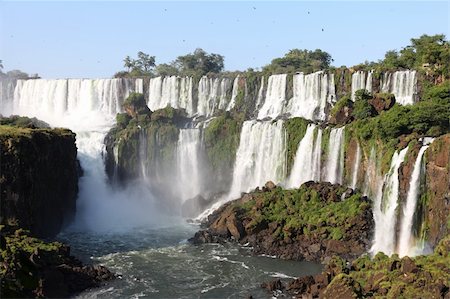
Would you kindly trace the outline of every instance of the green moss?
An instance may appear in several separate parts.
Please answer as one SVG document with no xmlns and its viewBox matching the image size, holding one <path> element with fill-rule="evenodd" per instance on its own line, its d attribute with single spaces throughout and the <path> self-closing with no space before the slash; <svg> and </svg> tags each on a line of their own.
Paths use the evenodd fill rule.
<svg viewBox="0 0 450 299">
<path fill-rule="evenodd" d="M 329 114 L 333 117 L 335 117 L 338 112 L 345 107 L 353 107 L 353 101 L 351 100 L 351 96 L 347 94 L 338 100 L 331 110 Z"/>
<path fill-rule="evenodd" d="M 305 119 L 299 117 L 295 117 L 287 120 L 283 124 L 286 131 L 287 149 L 287 173 L 289 173 L 293 165 L 298 146 L 300 142 L 303 138 L 306 132 L 309 121 Z"/>
</svg>

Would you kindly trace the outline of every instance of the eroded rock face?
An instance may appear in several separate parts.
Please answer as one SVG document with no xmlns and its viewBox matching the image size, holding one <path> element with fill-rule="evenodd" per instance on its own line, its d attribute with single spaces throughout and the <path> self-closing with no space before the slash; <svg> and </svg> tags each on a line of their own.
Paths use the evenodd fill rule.
<svg viewBox="0 0 450 299">
<path fill-rule="evenodd" d="M 426 204 L 418 207 L 422 209 L 423 219 L 429 228 L 426 238 L 430 246 L 435 247 L 439 240 L 449 233 L 448 227 L 446 224 L 450 216 L 450 134 L 446 134 L 436 139 L 427 150 L 425 154 L 425 158 L 427 162 L 426 167 L 426 180 L 425 184 L 426 196 Z"/>
<path fill-rule="evenodd" d="M 395 100 L 395 96 L 392 94 L 375 94 L 373 98 L 369 100 L 369 104 L 370 104 L 374 107 L 378 114 L 379 113 L 388 110 L 393 107 L 396 101 Z"/>
<path fill-rule="evenodd" d="M 283 259 L 319 261 L 337 254 L 346 257 L 355 257 L 365 252 L 369 246 L 373 225 L 371 206 L 367 199 L 347 188 L 329 183 L 321 183 L 307 182 L 299 190 L 284 190 L 269 183 L 260 190 L 245 194 L 239 199 L 227 203 L 210 215 L 206 224 L 207 229 L 197 232 L 191 240 L 194 244 L 215 242 L 219 243 L 234 241 L 244 244 L 249 243 L 253 248 L 254 253 L 274 255 Z M 350 202 L 355 210 L 345 215 L 339 215 L 326 209 L 334 207 L 338 210 L 349 212 Z M 314 210 L 319 221 L 306 220 Z M 279 209 L 288 211 L 286 215 L 275 216 L 274 212 L 280 213 Z M 290 203 L 285 208 L 286 201 Z M 348 203 L 349 208 L 345 207 Z"/>
<path fill-rule="evenodd" d="M 47 243 L 35 238 L 31 237 L 23 230 L 6 226 L 1 229 L 1 236 L 3 241 L 1 245 L 2 255 L 2 264 L 0 265 L 1 275 L 1 298 L 18 297 L 29 298 L 33 297 L 66 298 L 72 295 L 80 292 L 88 288 L 97 287 L 104 281 L 115 278 L 114 274 L 104 267 L 99 265 L 84 265 L 77 259 L 70 255 L 70 248 L 58 242 Z"/>
<path fill-rule="evenodd" d="M 0 182 L 1 212 L 0 219 L 2 224 L 12 223 L 29 230 L 35 235 L 41 237 L 51 237 L 57 234 L 65 223 L 71 219 L 75 212 L 78 189 L 78 178 L 80 174 L 80 168 L 77 158 L 77 149 L 75 143 L 75 134 L 69 130 L 61 129 L 45 129 L 15 128 L 7 126 L 0 126 L 0 157 L 1 163 Z"/>
</svg>

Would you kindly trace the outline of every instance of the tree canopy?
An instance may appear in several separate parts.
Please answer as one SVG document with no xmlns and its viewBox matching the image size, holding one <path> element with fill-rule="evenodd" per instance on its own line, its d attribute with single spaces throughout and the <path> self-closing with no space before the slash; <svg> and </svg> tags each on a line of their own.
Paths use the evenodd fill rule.
<svg viewBox="0 0 450 299">
<path fill-rule="evenodd" d="M 201 48 L 197 48 L 194 52 L 183 56 L 178 56 L 173 65 L 178 69 L 181 74 L 186 75 L 205 75 L 208 73 L 218 73 L 222 71 L 224 67 L 224 57 L 221 55 L 213 53 L 209 54 Z"/>
<path fill-rule="evenodd" d="M 331 55 L 328 53 L 319 49 L 313 51 L 304 49 L 303 50 L 297 49 L 292 49 L 282 57 L 273 59 L 271 63 L 263 68 L 263 71 L 270 73 L 285 73 L 302 72 L 309 73 L 321 70 L 329 69 L 330 63 L 333 61 Z"/>
</svg>

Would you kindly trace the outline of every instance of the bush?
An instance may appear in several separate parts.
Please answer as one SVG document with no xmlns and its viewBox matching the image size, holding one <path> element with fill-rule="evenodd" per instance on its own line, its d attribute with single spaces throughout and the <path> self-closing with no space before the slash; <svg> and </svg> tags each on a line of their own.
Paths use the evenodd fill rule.
<svg viewBox="0 0 450 299">
<path fill-rule="evenodd" d="M 375 108 L 368 102 L 371 98 L 372 100 L 372 95 L 366 90 L 359 90 L 355 92 L 355 102 L 353 106 L 353 110 L 352 114 L 355 119 L 363 119 L 374 116 L 377 114 Z"/>
</svg>

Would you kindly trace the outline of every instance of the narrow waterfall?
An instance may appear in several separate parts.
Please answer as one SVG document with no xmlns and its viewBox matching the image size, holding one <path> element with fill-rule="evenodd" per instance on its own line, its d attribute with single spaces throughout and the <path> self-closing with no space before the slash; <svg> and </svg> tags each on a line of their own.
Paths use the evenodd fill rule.
<svg viewBox="0 0 450 299">
<path fill-rule="evenodd" d="M 275 118 L 281 114 L 282 114 L 285 103 L 286 89 L 286 84 L 287 74 L 280 74 L 278 75 L 271 75 L 268 80 L 268 84 L 264 103 L 260 109 L 258 115 L 257 119 L 271 118 Z"/>
<path fill-rule="evenodd" d="M 201 143 L 200 129 L 181 129 L 179 135 L 177 150 L 177 164 L 178 172 L 177 170 L 178 180 L 177 184 L 179 191 L 179 195 L 182 201 L 192 198 L 201 193 L 203 179 L 201 169 L 202 164 L 200 159 Z"/>
<path fill-rule="evenodd" d="M 149 88 L 149 95 L 148 106 L 152 111 L 170 106 L 174 108 L 185 108 L 188 115 L 193 115 L 194 111 L 192 93 L 193 85 L 192 78 L 186 77 L 170 76 L 165 78 L 159 77 L 150 79 Z"/>
<path fill-rule="evenodd" d="M 139 134 L 139 149 L 138 156 L 140 168 L 141 178 L 145 181 L 147 181 L 148 172 L 147 171 L 147 162 L 148 164 L 147 158 L 148 156 L 147 151 L 148 147 L 147 146 L 148 142 L 147 135 L 147 131 L 145 128 L 141 128 Z"/>
<path fill-rule="evenodd" d="M 420 248 L 418 248 L 414 241 L 413 222 L 417 204 L 417 201 L 420 194 L 420 179 L 423 168 L 422 158 L 426 150 L 429 146 L 428 142 L 432 141 L 432 140 L 424 142 L 420 150 L 416 159 L 410 181 L 410 185 L 405 204 L 402 211 L 403 215 L 400 230 L 398 252 L 400 256 L 406 256 L 404 255 L 414 256 L 422 253 Z"/>
<path fill-rule="evenodd" d="M 302 73 L 294 75 L 293 80 L 293 97 L 287 106 L 286 111 L 288 113 L 293 117 L 301 117 L 312 120 L 325 120 L 326 117 L 325 110 L 327 103 L 333 103 L 335 99 L 335 94 L 334 75 L 321 71 L 306 75 Z"/>
<path fill-rule="evenodd" d="M 121 105 L 124 99 L 132 91 L 142 92 L 142 84 L 132 79 L 111 79 L 93 80 L 83 79 L 49 80 L 20 80 L 15 89 L 14 105 L 12 113 L 22 115 L 39 118 L 53 126 L 71 128 L 77 135 L 78 157 L 85 174 L 79 180 L 79 197 L 77 201 L 77 212 L 75 226 L 89 230 L 104 231 L 121 230 L 156 221 L 155 217 L 149 217 L 149 211 L 154 210 L 154 202 L 152 196 L 147 189 L 134 187 L 130 190 L 112 190 L 108 184 L 102 157 L 104 150 L 104 138 L 109 129 L 113 126 L 116 113 L 121 112 Z"/>
<path fill-rule="evenodd" d="M 258 91 L 257 100 L 255 106 L 256 111 L 259 111 L 260 108 L 264 98 L 264 76 L 262 76 L 261 79 L 260 87 Z"/>
<path fill-rule="evenodd" d="M 307 128 L 305 135 L 299 143 L 291 173 L 287 181 L 287 188 L 297 188 L 303 183 L 311 180 L 316 181 L 320 181 L 320 172 L 321 168 L 320 164 L 321 160 L 321 148 L 322 130 L 314 124 L 310 124 Z M 313 139 L 316 131 L 316 140 Z"/>
<path fill-rule="evenodd" d="M 398 71 L 391 73 L 384 74 L 381 86 L 381 91 L 385 92 L 394 93 L 396 100 L 396 102 L 402 105 L 414 104 L 417 99 L 417 72 L 413 70 L 407 70 L 405 71 Z"/>
<path fill-rule="evenodd" d="M 228 106 L 227 106 L 226 110 L 229 111 L 234 108 L 235 104 L 236 104 L 235 101 L 238 94 L 239 82 L 239 78 L 240 80 L 239 74 L 234 80 L 233 84 L 232 95 L 231 99 Z"/>
<path fill-rule="evenodd" d="M 230 88 L 231 80 L 227 78 L 222 78 L 220 85 L 220 93 L 219 100 L 218 109 L 223 110 L 225 110 L 227 106 L 228 100 L 227 95 L 228 91 Z M 233 90 L 232 94 L 234 94 L 235 93 L 234 88 L 235 90 L 235 84 L 237 84 L 238 83 L 233 83 Z M 236 94 L 237 94 L 237 90 L 236 89 Z"/>
<path fill-rule="evenodd" d="M 356 143 L 357 147 L 356 148 L 356 155 L 354 163 L 352 169 L 352 176 L 351 187 L 352 189 L 356 189 L 358 181 L 358 175 L 359 169 L 361 162 L 361 151 L 359 143 Z"/>
<path fill-rule="evenodd" d="M 377 196 L 374 203 L 375 235 L 373 245 L 371 249 L 371 253 L 383 252 L 388 255 L 394 254 L 395 250 L 396 240 L 395 236 L 396 232 L 397 215 L 396 215 L 398 203 L 399 187 L 399 176 L 398 172 L 408 150 L 408 146 L 406 148 L 394 154 L 392 158 L 389 172 L 385 177 L 384 184 L 382 192 L 382 196 Z"/>
<path fill-rule="evenodd" d="M 372 92 L 372 74 L 373 72 L 371 71 L 367 73 L 367 79 L 366 76 L 366 72 L 362 71 L 358 71 L 352 74 L 351 94 L 351 97 L 352 101 L 355 101 L 355 92 L 358 90 L 364 89 L 370 92 Z"/>
<path fill-rule="evenodd" d="M 285 135 L 283 125 L 283 121 L 279 120 L 275 122 L 263 122 L 252 120 L 244 122 L 240 138 L 240 143 L 237 151 L 233 174 L 233 179 L 231 188 L 228 199 L 232 199 L 238 197 L 241 192 L 246 192 L 256 187 L 264 185 L 269 180 L 278 183 L 284 180 L 286 168 L 286 152 Z"/>
<path fill-rule="evenodd" d="M 344 146 L 345 136 L 344 138 L 345 131 L 345 127 L 335 128 L 331 129 L 328 148 L 326 167 L 325 180 L 332 183 L 337 183 L 342 184 L 343 173 L 344 167 Z"/>
</svg>

